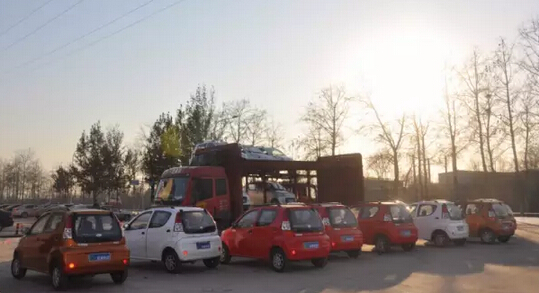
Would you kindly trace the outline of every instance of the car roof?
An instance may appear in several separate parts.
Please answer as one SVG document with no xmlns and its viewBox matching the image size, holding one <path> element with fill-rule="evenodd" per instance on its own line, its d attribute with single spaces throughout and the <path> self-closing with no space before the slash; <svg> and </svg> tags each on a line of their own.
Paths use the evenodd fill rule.
<svg viewBox="0 0 539 293">
<path fill-rule="evenodd" d="M 110 214 L 110 211 L 103 210 L 97 209 L 76 209 L 78 210 L 73 210 L 67 211 L 72 214 L 74 213 L 81 214 Z"/>
<path fill-rule="evenodd" d="M 143 212 L 148 211 L 177 211 L 177 212 L 181 210 L 189 212 L 194 211 L 204 211 L 204 209 L 199 207 L 179 206 L 154 206 L 143 211 Z"/>
<path fill-rule="evenodd" d="M 311 206 L 316 207 L 346 207 L 346 206 L 338 202 L 328 202 L 324 203 L 315 203 L 311 204 Z"/>
<path fill-rule="evenodd" d="M 399 205 L 397 204 L 407 205 L 403 202 L 397 201 L 379 201 L 377 202 L 366 202 L 358 204 L 358 206 L 365 206 L 382 205 Z"/>
<path fill-rule="evenodd" d="M 437 200 L 428 200 L 415 202 L 409 205 L 426 204 L 440 204 L 447 203 L 445 204 L 452 203 L 450 204 L 454 203 L 454 202 L 442 199 L 441 200 L 435 199 Z"/>
</svg>

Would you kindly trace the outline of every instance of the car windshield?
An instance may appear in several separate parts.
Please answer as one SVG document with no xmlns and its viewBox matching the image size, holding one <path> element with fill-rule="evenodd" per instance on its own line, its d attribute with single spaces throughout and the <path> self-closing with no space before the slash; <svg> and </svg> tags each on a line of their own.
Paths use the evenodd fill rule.
<svg viewBox="0 0 539 293">
<path fill-rule="evenodd" d="M 285 190 L 286 192 L 286 188 L 282 185 L 279 183 L 273 182 L 269 182 L 271 183 L 267 183 L 270 185 L 271 189 L 276 190 Z"/>
<path fill-rule="evenodd" d="M 513 216 L 513 211 L 510 206 L 506 204 L 502 204 L 507 210 L 508 214 L 511 216 Z"/>
<path fill-rule="evenodd" d="M 116 241 L 120 241 L 122 238 L 122 231 L 116 219 L 110 214 L 88 214 L 75 214 L 73 221 L 74 221 L 73 238 L 77 243 L 95 243 Z"/>
<path fill-rule="evenodd" d="M 402 205 L 393 205 L 390 207 L 390 211 L 393 222 L 398 223 L 408 223 L 413 221 L 410 213 L 406 206 Z"/>
<path fill-rule="evenodd" d="M 291 229 L 296 232 L 318 232 L 323 231 L 323 225 L 319 215 L 315 210 L 309 209 L 290 209 L 289 214 Z"/>
<path fill-rule="evenodd" d="M 156 196 L 156 200 L 164 202 L 173 202 L 176 204 L 181 205 L 185 199 L 187 190 L 188 183 L 190 178 L 186 176 L 187 177 L 181 177 L 161 179 L 158 186 Z"/>
<path fill-rule="evenodd" d="M 450 219 L 453 220 L 461 220 L 463 219 L 463 215 L 462 211 L 459 207 L 454 204 L 446 204 L 449 214 Z"/>
<path fill-rule="evenodd" d="M 497 217 L 504 218 L 510 215 L 509 208 L 508 210 L 507 206 L 508 205 L 495 203 L 496 204 L 492 204 L 492 208 Z"/>
<path fill-rule="evenodd" d="M 330 223 L 332 227 L 340 228 L 349 227 L 356 227 L 357 225 L 357 220 L 353 213 L 352 213 L 350 209 L 343 207 L 340 207 L 336 208 L 329 208 L 329 217 Z"/>
<path fill-rule="evenodd" d="M 183 212 L 181 218 L 182 216 L 182 221 L 184 232 L 188 234 L 205 233 L 210 233 L 216 231 L 216 226 L 214 221 L 208 213 L 204 211 L 192 211 L 188 212 Z"/>
</svg>

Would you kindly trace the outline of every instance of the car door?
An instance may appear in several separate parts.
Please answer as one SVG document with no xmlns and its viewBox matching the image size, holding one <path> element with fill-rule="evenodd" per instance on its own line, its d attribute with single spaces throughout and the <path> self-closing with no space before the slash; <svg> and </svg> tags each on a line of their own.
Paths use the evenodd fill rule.
<svg viewBox="0 0 539 293">
<path fill-rule="evenodd" d="M 270 250 L 273 244 L 273 239 L 278 231 L 278 228 L 273 224 L 276 218 L 278 213 L 276 209 L 266 208 L 262 208 L 255 226 L 252 229 L 252 233 L 251 237 L 247 240 L 246 245 L 252 246 L 252 255 L 257 258 L 264 259 L 269 256 Z"/>
<path fill-rule="evenodd" d="M 234 228 L 235 230 L 234 247 L 235 251 L 232 253 L 239 256 L 252 257 L 253 255 L 253 250 L 251 246 L 253 240 L 252 238 L 253 228 L 255 225 L 258 218 L 259 213 L 259 209 L 255 209 L 246 213 L 237 223 Z"/>
<path fill-rule="evenodd" d="M 361 207 L 358 211 L 358 225 L 364 236 L 365 243 L 374 244 L 374 235 L 376 228 L 377 222 L 376 218 L 380 210 L 380 206 L 371 205 L 367 205 Z"/>
<path fill-rule="evenodd" d="M 50 217 L 50 214 L 47 214 L 36 221 L 27 234 L 27 235 L 20 240 L 20 244 L 22 256 L 22 264 L 23 266 L 31 269 L 38 270 L 41 266 L 39 262 L 41 258 L 39 254 L 39 249 L 41 245 L 41 237 L 44 231 L 45 226 Z"/>
<path fill-rule="evenodd" d="M 38 266 L 37 270 L 44 272 L 48 272 L 48 263 L 49 255 L 52 249 L 60 245 L 62 238 L 63 231 L 59 231 L 59 228 L 64 226 L 62 224 L 64 220 L 64 213 L 60 212 L 52 213 L 44 227 L 43 233 L 39 235 L 38 253 L 37 258 Z"/>
<path fill-rule="evenodd" d="M 151 217 L 153 211 L 147 211 L 139 215 L 129 223 L 124 232 L 125 237 L 130 251 L 130 256 L 133 258 L 139 258 L 144 259 L 147 257 L 146 248 L 146 233 L 148 228 L 148 224 Z"/>
<path fill-rule="evenodd" d="M 167 225 L 173 213 L 169 211 L 154 211 L 149 224 L 146 237 L 147 257 L 148 259 L 161 260 L 161 257 L 163 249 L 163 245 L 171 236 L 171 232 L 172 228 L 171 225 Z"/>
<path fill-rule="evenodd" d="M 469 235 L 473 237 L 477 237 L 479 234 L 479 228 L 482 223 L 481 208 L 481 206 L 475 203 L 470 203 L 465 206 L 466 221 L 469 226 Z"/>
<path fill-rule="evenodd" d="M 437 206 L 433 204 L 420 204 L 417 209 L 415 214 L 414 223 L 418 231 L 418 237 L 421 239 L 430 240 L 433 232 L 440 218 L 436 219 L 434 215 L 437 209 Z"/>
</svg>

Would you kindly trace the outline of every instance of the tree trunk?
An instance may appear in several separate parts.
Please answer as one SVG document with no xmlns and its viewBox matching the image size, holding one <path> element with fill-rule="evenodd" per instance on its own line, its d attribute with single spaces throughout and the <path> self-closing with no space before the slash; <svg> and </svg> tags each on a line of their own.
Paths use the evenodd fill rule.
<svg viewBox="0 0 539 293">
<path fill-rule="evenodd" d="M 418 181 L 420 193 L 419 192 L 421 201 L 422 200 L 424 199 L 424 195 L 422 177 L 422 166 L 421 153 L 421 149 L 419 141 L 419 137 L 417 133 L 417 143 L 418 171 Z"/>
<path fill-rule="evenodd" d="M 489 158 L 489 164 L 491 172 L 496 172 L 493 160 L 493 151 L 491 145 L 491 139 L 490 125 L 491 115 L 492 114 L 488 113 L 486 124 L 486 137 L 487 151 Z"/>
<path fill-rule="evenodd" d="M 425 198 L 429 199 L 428 184 L 430 183 L 429 181 L 429 177 L 427 165 L 426 151 L 425 142 L 425 133 L 423 133 L 423 129 L 421 129 L 422 133 L 421 139 L 423 162 L 424 179 L 424 183 L 425 185 L 424 189 L 425 193 Z"/>
<path fill-rule="evenodd" d="M 415 156 L 413 153 L 411 156 L 412 166 L 413 178 L 414 194 L 416 200 L 419 200 L 418 194 L 417 181 L 416 167 Z"/>
<path fill-rule="evenodd" d="M 398 155 L 398 151 L 397 149 L 393 149 L 393 154 L 394 172 L 394 193 L 397 198 L 399 195 L 399 170 Z"/>
<path fill-rule="evenodd" d="M 475 114 L 477 122 L 478 132 L 479 138 L 480 154 L 482 162 L 483 170 L 484 172 L 488 172 L 485 156 L 484 149 L 483 125 L 481 118 L 481 113 L 479 105 L 479 83 L 478 78 L 479 78 L 477 58 L 477 54 L 474 52 L 474 74 L 475 84 L 474 93 Z"/>
</svg>

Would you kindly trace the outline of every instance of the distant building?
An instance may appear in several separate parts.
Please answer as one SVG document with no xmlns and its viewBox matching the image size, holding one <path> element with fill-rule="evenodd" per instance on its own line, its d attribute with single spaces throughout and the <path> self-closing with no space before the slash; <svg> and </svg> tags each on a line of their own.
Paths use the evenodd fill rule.
<svg viewBox="0 0 539 293">
<path fill-rule="evenodd" d="M 394 191 L 393 193 L 394 185 L 394 181 L 390 179 L 365 178 L 364 182 L 365 196 L 365 201 L 378 201 L 391 200 L 396 199 Z M 403 190 L 403 182 L 399 180 L 399 189 Z"/>
</svg>

